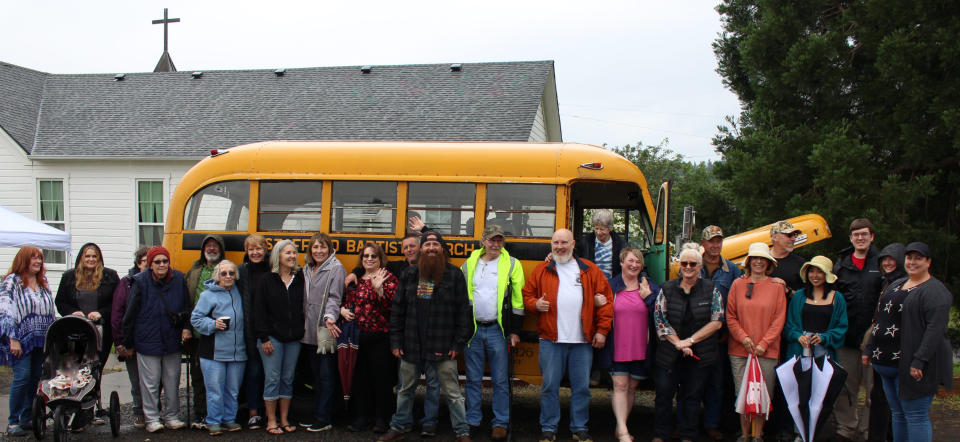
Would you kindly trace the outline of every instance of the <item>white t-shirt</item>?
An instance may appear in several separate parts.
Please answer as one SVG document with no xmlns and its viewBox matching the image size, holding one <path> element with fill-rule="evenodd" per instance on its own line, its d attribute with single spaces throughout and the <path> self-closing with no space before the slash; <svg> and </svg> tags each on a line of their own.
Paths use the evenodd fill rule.
<svg viewBox="0 0 960 442">
<path fill-rule="evenodd" d="M 557 262 L 556 267 L 559 279 L 559 286 L 557 296 L 557 317 L 558 343 L 587 343 L 583 331 L 581 313 L 583 301 L 583 290 L 580 280 L 580 269 L 577 261 L 573 259 L 565 263 Z"/>
<path fill-rule="evenodd" d="M 474 291 L 473 298 L 475 320 L 483 322 L 493 321 L 497 320 L 497 294 L 498 272 L 498 264 L 500 257 L 492 261 L 484 261 L 482 258 L 477 261 L 473 276 L 473 287 Z"/>
</svg>

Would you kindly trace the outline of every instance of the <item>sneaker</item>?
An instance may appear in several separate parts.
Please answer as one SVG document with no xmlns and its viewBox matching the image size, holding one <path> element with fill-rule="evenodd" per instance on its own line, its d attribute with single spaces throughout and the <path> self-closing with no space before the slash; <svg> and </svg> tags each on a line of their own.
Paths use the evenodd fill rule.
<svg viewBox="0 0 960 442">
<path fill-rule="evenodd" d="M 145 427 L 146 431 L 150 433 L 154 433 L 160 431 L 164 428 L 164 425 L 157 421 L 146 422 Z"/>
<path fill-rule="evenodd" d="M 490 438 L 495 441 L 505 440 L 507 436 L 507 428 L 500 426 L 494 426 L 492 430 Z"/>
<path fill-rule="evenodd" d="M 543 431 L 540 436 L 541 437 L 537 440 L 540 442 L 552 442 L 556 441 L 556 437 L 555 432 L 551 431 Z"/>
<path fill-rule="evenodd" d="M 390 428 L 389 423 L 385 420 L 377 419 L 373 427 L 373 432 L 377 434 L 382 434 L 387 432 Z M 411 431 L 409 429 L 403 433 Z"/>
<path fill-rule="evenodd" d="M 303 420 L 299 422 L 299 426 L 302 427 L 307 428 L 313 426 L 313 422 L 312 422 L 309 420 Z"/>
<path fill-rule="evenodd" d="M 391 428 L 386 434 L 384 434 L 377 439 L 377 442 L 387 442 L 400 441 L 404 440 L 405 436 L 404 436 L 403 432 L 399 431 L 395 429 Z"/>
<path fill-rule="evenodd" d="M 135 415 L 134 420 L 134 428 L 141 429 L 145 428 L 145 420 L 144 416 L 140 415 Z"/>
<path fill-rule="evenodd" d="M 333 428 L 332 424 L 323 424 L 316 422 L 310 426 L 306 428 L 306 431 L 311 432 L 321 432 L 330 430 Z"/>
<path fill-rule="evenodd" d="M 462 434 L 464 435 L 460 435 L 455 439 L 456 441 L 457 442 L 472 442 L 472 440 L 469 434 Z"/>
<path fill-rule="evenodd" d="M 220 435 L 224 433 L 223 428 L 218 424 L 213 424 L 208 426 L 208 434 L 211 436 L 216 436 Z"/>
<path fill-rule="evenodd" d="M 173 418 L 164 422 L 163 426 L 171 430 L 178 430 L 183 428 L 187 425 L 183 421 L 177 418 Z"/>
<path fill-rule="evenodd" d="M 223 426 L 224 430 L 228 432 L 234 432 L 242 430 L 242 426 L 239 424 L 235 422 L 229 422 L 225 424 L 223 424 Z"/>
<path fill-rule="evenodd" d="M 586 442 L 593 442 L 593 440 L 587 431 L 588 430 L 581 430 L 574 433 L 573 438 L 575 441 Z"/>
<path fill-rule="evenodd" d="M 91 423 L 91 424 L 96 425 L 103 425 L 105 424 L 105 420 L 101 417 L 100 416 L 96 416 L 92 418 Z"/>
<path fill-rule="evenodd" d="M 431 438 L 436 436 L 436 426 L 432 425 L 422 425 L 420 434 L 421 438 Z"/>
<path fill-rule="evenodd" d="M 10 425 L 7 429 L 7 436 L 14 437 L 22 437 L 27 435 L 27 431 L 20 425 Z"/>
<path fill-rule="evenodd" d="M 257 430 L 263 428 L 264 422 L 264 418 L 258 415 L 254 415 L 249 418 L 247 424 L 248 429 L 253 430 Z"/>
<path fill-rule="evenodd" d="M 191 430 L 192 429 L 201 430 L 205 430 L 209 429 L 203 418 L 198 417 L 193 420 L 193 421 L 190 425 Z"/>
</svg>

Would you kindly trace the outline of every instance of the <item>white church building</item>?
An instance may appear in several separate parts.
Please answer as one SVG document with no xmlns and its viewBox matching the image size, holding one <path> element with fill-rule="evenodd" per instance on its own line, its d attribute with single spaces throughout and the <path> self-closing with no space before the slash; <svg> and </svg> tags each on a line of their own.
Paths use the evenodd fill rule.
<svg viewBox="0 0 960 442">
<path fill-rule="evenodd" d="M 73 234 L 72 252 L 45 251 L 49 279 L 55 290 L 62 272 L 72 266 L 80 245 L 93 241 L 102 248 L 106 265 L 123 275 L 132 265 L 133 253 L 139 244 L 160 244 L 169 198 L 182 175 L 211 150 L 267 140 L 413 140 L 562 142 L 553 61 L 334 67 L 214 71 L 95 74 L 51 74 L 0 62 L 0 205 Z M 0 268 L 5 274 L 17 250 L 0 247 Z"/>
</svg>

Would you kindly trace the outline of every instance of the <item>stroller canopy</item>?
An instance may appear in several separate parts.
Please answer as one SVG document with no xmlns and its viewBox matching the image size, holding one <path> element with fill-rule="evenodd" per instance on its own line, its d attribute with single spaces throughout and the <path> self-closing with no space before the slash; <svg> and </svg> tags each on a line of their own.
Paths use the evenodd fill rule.
<svg viewBox="0 0 960 442">
<path fill-rule="evenodd" d="M 55 358 L 56 365 L 60 363 L 59 358 L 62 354 L 67 354 L 81 356 L 81 360 L 92 361 L 98 360 L 98 353 L 101 349 L 101 332 L 93 322 L 86 318 L 71 315 L 57 319 L 48 329 L 45 340 L 44 351 L 48 358 Z"/>
</svg>

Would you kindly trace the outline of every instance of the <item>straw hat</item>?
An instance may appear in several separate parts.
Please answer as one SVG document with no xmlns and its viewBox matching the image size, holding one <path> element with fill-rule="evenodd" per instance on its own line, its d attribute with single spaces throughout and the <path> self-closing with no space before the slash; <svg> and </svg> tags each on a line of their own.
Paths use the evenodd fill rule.
<svg viewBox="0 0 960 442">
<path fill-rule="evenodd" d="M 816 267 L 826 274 L 826 282 L 833 285 L 837 280 L 837 276 L 832 273 L 833 261 L 824 256 L 816 256 L 803 265 L 800 270 L 800 275 L 804 283 L 808 282 L 807 279 L 807 272 L 810 266 Z"/>
<path fill-rule="evenodd" d="M 756 242 L 749 245 L 747 256 L 741 264 L 743 267 L 747 267 L 748 263 L 750 257 L 759 257 L 767 259 L 771 264 L 770 270 L 777 266 L 777 260 L 770 254 L 769 247 L 764 242 Z"/>
</svg>

